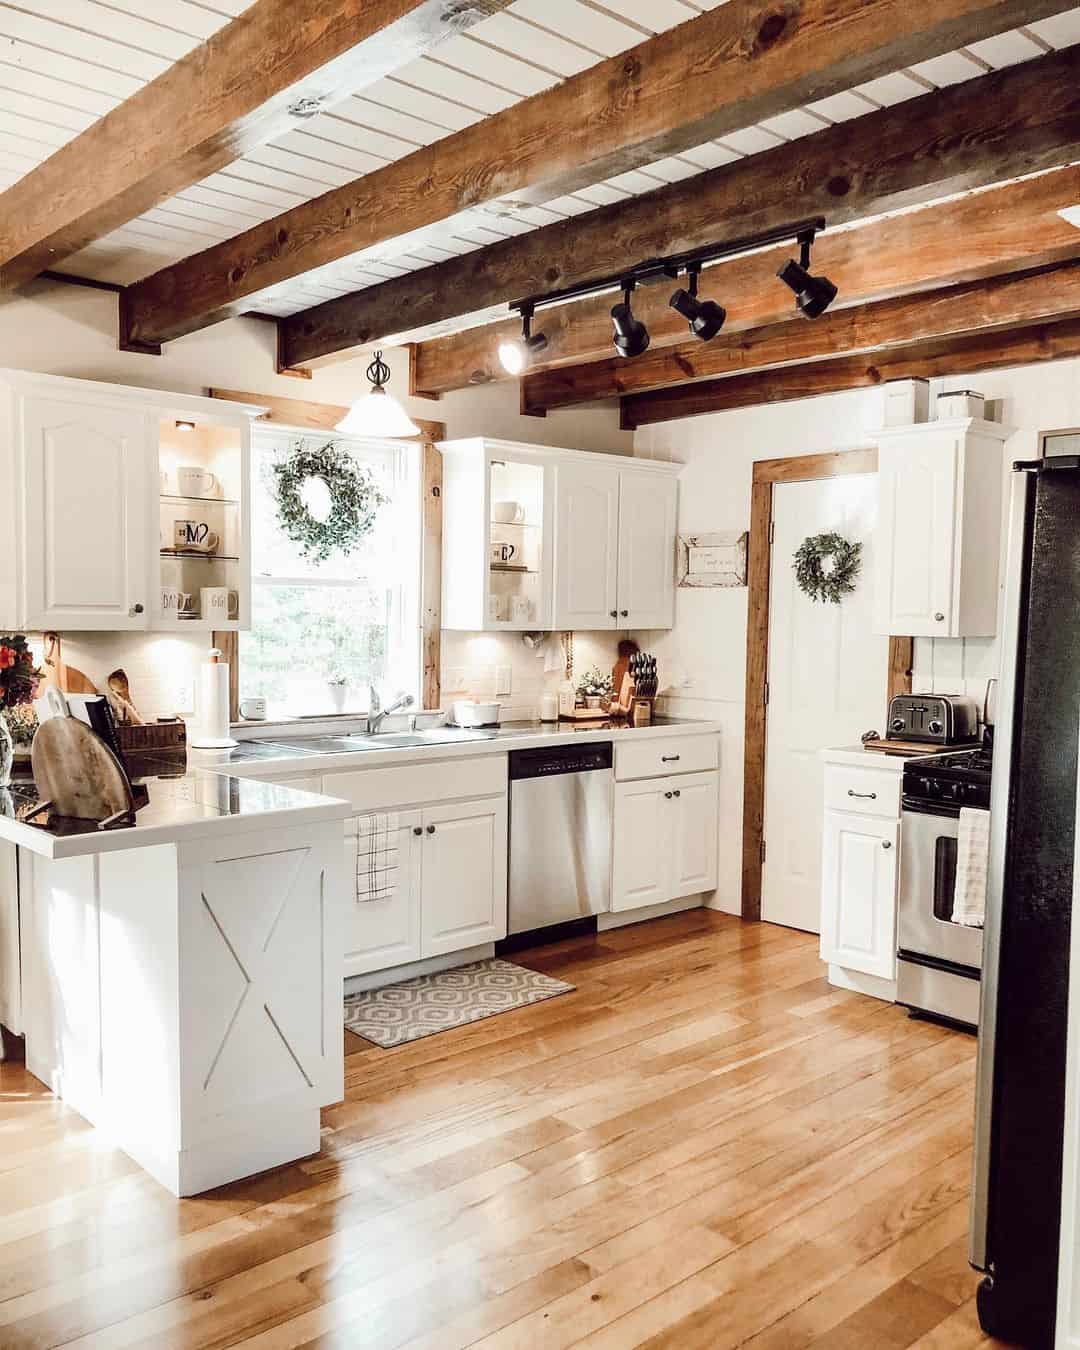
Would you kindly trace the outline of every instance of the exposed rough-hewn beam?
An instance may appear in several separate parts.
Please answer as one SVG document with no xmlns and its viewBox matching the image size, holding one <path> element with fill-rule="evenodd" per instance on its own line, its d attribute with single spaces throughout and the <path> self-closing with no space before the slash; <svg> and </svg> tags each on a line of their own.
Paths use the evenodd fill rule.
<svg viewBox="0 0 1080 1350">
<path fill-rule="evenodd" d="M 954 200 L 819 237 L 814 250 L 814 270 L 828 275 L 840 287 L 839 305 L 858 304 L 1063 261 L 1080 253 L 1080 232 L 1059 215 L 1061 208 L 1080 203 L 1080 167 L 1072 166 Z M 785 247 L 720 264 L 704 272 L 701 291 L 727 307 L 725 335 L 801 318 L 774 272 L 791 251 Z M 415 344 L 412 354 L 414 392 L 433 395 L 509 377 L 497 359 L 498 343 L 520 335 L 520 320 L 514 319 Z M 611 296 L 601 296 L 542 310 L 534 323 L 548 338 L 548 347 L 533 359 L 533 371 L 606 360 L 612 355 Z M 649 354 L 687 341 L 686 323 L 669 305 L 670 287 L 640 289 L 634 300 L 635 313 L 648 325 L 652 342 Z"/>
<path fill-rule="evenodd" d="M 825 315 L 815 321 L 785 322 L 704 343 L 696 342 L 650 351 L 631 361 L 618 358 L 532 374 L 522 381 L 521 411 L 540 415 L 554 409 L 680 385 L 699 380 L 907 345 L 913 342 L 943 339 L 999 328 L 1008 329 L 1080 316 L 1080 264 L 1076 263 L 856 306 Z M 1080 234 L 1074 243 L 1074 256 L 1080 256 Z"/>
<path fill-rule="evenodd" d="M 629 199 L 312 308 L 285 320 L 284 346 L 290 364 L 306 365 L 328 354 L 486 308 L 520 296 L 553 290 L 617 271 L 629 261 L 692 248 L 819 213 L 835 225 L 1066 164 L 1080 158 L 1080 49 L 1072 48 L 1025 64 L 928 94 L 633 199 Z"/>
<path fill-rule="evenodd" d="M 505 7 L 509 0 L 257 0 L 241 15 L 46 160 L 0 196 L 0 287 L 16 286 L 251 150 L 298 125 L 288 110 L 302 99 L 330 101 L 376 80 L 456 32 Z"/>
<path fill-rule="evenodd" d="M 737 408 L 794 400 L 859 388 L 875 387 L 894 379 L 974 374 L 985 371 L 1080 356 L 1080 320 L 1072 319 L 1015 330 L 1002 330 L 933 342 L 921 342 L 875 354 L 827 360 L 696 383 L 624 398 L 621 402 L 621 424 L 624 430 L 634 430 L 643 426 Z"/>
<path fill-rule="evenodd" d="M 942 0 L 916 8 L 893 0 L 732 0 L 488 119 L 156 274 L 131 289 L 125 302 L 128 332 L 136 342 L 157 342 L 182 335 L 253 304 L 259 293 L 304 272 L 395 240 L 400 250 L 416 244 L 439 222 L 501 200 L 542 202 L 883 74 L 1068 6 L 1064 0 Z"/>
</svg>

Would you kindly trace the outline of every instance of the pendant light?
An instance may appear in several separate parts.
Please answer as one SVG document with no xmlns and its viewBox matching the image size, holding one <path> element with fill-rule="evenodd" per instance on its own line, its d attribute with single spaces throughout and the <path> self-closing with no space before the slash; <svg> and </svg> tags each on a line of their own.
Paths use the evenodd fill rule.
<svg viewBox="0 0 1080 1350">
<path fill-rule="evenodd" d="M 410 418 L 398 400 L 389 393 L 386 387 L 391 375 L 390 368 L 382 358 L 382 351 L 376 351 L 374 359 L 367 369 L 366 376 L 371 384 L 370 392 L 360 397 L 353 403 L 344 419 L 334 428 L 338 431 L 358 436 L 387 439 L 400 439 L 418 437 L 422 432 Z"/>
</svg>

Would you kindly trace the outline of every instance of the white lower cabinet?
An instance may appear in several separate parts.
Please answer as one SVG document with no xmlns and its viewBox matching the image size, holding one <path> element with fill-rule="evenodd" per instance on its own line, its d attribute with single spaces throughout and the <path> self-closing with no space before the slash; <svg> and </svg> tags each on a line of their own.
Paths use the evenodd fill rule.
<svg viewBox="0 0 1080 1350">
<path fill-rule="evenodd" d="M 507 808 L 505 795 L 470 801 L 440 803 L 398 812 L 396 884 L 387 899 L 359 900 L 364 887 L 352 884 L 346 925 L 345 976 L 352 976 L 382 970 L 492 942 L 507 936 L 506 880 Z M 357 876 L 356 818 L 347 823 L 346 864 L 350 878 Z M 334 791 L 329 779 L 325 791 Z"/>
<path fill-rule="evenodd" d="M 706 772 L 615 784 L 612 907 L 616 912 L 645 907 L 714 889 L 717 884 L 718 860 L 718 772 Z"/>
<path fill-rule="evenodd" d="M 822 882 L 821 957 L 830 964 L 890 981 L 895 979 L 896 921 L 899 843 L 899 825 L 896 820 L 828 809 L 825 813 Z"/>
</svg>

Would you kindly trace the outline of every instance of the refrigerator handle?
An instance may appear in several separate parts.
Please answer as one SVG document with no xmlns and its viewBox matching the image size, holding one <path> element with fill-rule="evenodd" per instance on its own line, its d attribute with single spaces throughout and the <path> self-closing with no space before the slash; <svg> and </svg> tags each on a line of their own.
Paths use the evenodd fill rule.
<svg viewBox="0 0 1080 1350">
<path fill-rule="evenodd" d="M 976 1083 L 974 1152 L 969 1247 L 969 1260 L 974 1269 L 986 1271 L 991 1268 L 992 1254 L 988 1250 L 988 1234 L 995 1040 L 998 1008 L 998 983 L 1002 909 L 1014 744 L 1020 634 L 1023 623 L 1022 606 L 1028 567 L 1030 504 L 1035 493 L 1035 476 L 1019 470 L 1012 475 L 1009 505 L 1008 548 L 1004 589 L 1000 683 L 998 687 L 991 792 L 991 812 L 986 911 L 984 929 Z"/>
</svg>

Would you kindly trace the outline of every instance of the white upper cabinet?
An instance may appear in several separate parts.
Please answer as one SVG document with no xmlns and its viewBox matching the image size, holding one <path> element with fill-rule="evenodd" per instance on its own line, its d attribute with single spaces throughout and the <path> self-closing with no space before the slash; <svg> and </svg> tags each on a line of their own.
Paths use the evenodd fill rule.
<svg viewBox="0 0 1080 1350">
<path fill-rule="evenodd" d="M 678 485 L 676 479 L 629 471 L 619 473 L 619 527 L 617 604 L 620 627 L 631 626 L 642 629 L 672 628 L 674 620 L 674 566 Z"/>
<path fill-rule="evenodd" d="M 147 482 L 151 459 L 151 421 L 143 408 L 122 409 L 30 396 L 21 402 L 25 560 L 25 626 L 32 629 L 126 630 L 147 628 L 151 606 L 148 558 Z"/>
<path fill-rule="evenodd" d="M 879 633 L 903 636 L 952 637 L 992 636 L 996 632 L 1003 467 L 1002 446 L 1011 429 L 976 419 L 958 419 L 885 429 L 878 433 L 880 510 L 875 585 L 874 630 Z"/>
<path fill-rule="evenodd" d="M 212 400 L 15 371 L 0 371 L 0 533 L 16 544 L 9 550 L 14 563 L 0 581 L 0 627 L 34 631 L 240 629 L 250 624 L 250 526 L 248 522 L 250 418 L 260 410 Z M 202 613 L 203 598 L 219 601 L 213 613 Z"/>
<path fill-rule="evenodd" d="M 468 631 L 663 628 L 672 626 L 674 610 L 674 558 L 678 467 L 666 463 L 485 439 L 443 444 L 443 628 Z"/>
<path fill-rule="evenodd" d="M 619 524 L 619 474 L 606 466 L 592 463 L 576 464 L 560 464 L 557 471 L 557 531 L 555 582 L 555 626 L 560 629 L 592 630 L 616 627 L 618 590 Z"/>
</svg>

